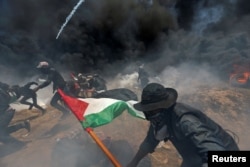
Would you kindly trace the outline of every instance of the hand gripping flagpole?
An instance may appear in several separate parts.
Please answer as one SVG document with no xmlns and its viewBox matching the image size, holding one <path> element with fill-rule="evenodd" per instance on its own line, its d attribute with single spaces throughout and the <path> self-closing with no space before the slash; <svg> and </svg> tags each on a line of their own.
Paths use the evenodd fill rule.
<svg viewBox="0 0 250 167">
<path fill-rule="evenodd" d="M 81 124 L 83 120 L 82 116 L 80 116 L 77 110 L 81 107 L 78 106 L 80 106 L 82 102 L 72 97 L 65 95 L 65 93 L 60 89 L 58 89 L 58 91 L 62 98 L 64 102 L 70 109 L 80 122 Z M 111 161 L 113 163 L 114 167 L 121 167 L 120 163 L 119 163 L 107 148 L 94 132 L 93 129 L 89 128 L 85 128 L 85 129 L 88 133 L 101 149 Z M 72 103 L 71 105 L 68 103 Z"/>
<path fill-rule="evenodd" d="M 91 128 L 86 128 L 85 130 L 87 131 L 92 138 L 102 150 L 107 156 L 115 167 L 121 167 L 120 163 L 116 160 L 116 159 L 107 148 L 103 143 L 94 132 Z"/>
</svg>

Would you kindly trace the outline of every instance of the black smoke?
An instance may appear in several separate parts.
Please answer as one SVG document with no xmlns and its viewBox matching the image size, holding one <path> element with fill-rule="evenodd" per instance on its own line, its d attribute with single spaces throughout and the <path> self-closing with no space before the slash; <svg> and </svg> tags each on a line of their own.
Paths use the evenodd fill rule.
<svg viewBox="0 0 250 167">
<path fill-rule="evenodd" d="M 249 1 L 245 0 L 238 0 L 237 5 L 237 12 L 238 16 L 249 15 L 250 13 L 250 6 Z"/>
<path fill-rule="evenodd" d="M 39 0 L 35 1 L 29 0 L 24 1 L 14 0 L 10 1 L 2 0 L 0 2 L 0 47 L 1 65 L 17 71 L 17 75 L 31 75 L 35 73 L 34 69 L 38 61 L 43 60 L 48 60 L 54 65 L 71 71 L 84 72 L 97 71 L 112 75 L 116 74 L 117 70 L 107 71 L 106 67 L 114 64 L 118 64 L 120 72 L 127 67 L 125 66 L 131 62 L 142 61 L 147 63 L 162 57 L 162 51 L 166 43 L 169 39 L 169 35 L 178 34 L 182 31 L 186 34 L 192 31 L 198 12 L 218 5 L 223 6 L 224 14 L 220 20 L 215 23 L 207 25 L 206 33 L 227 32 L 238 31 L 238 29 L 245 30 L 240 19 L 244 18 L 248 21 L 249 9 L 248 4 L 246 0 L 217 1 L 213 0 L 203 0 L 153 1 L 153 4 L 142 3 L 141 1 L 130 0 L 126 1 L 116 0 L 108 0 L 104 1 L 96 0 L 87 0 L 80 6 L 67 25 L 57 40 L 56 37 L 61 26 L 78 1 L 58 0 L 51 1 L 47 0 Z M 197 62 L 213 64 L 215 58 L 206 57 L 202 58 L 190 57 L 187 53 L 180 56 L 169 57 L 168 62 L 154 70 L 161 71 L 168 65 L 177 65 L 181 62 L 188 60 L 193 60 Z M 204 39 L 199 45 L 201 52 L 208 47 L 210 42 Z M 179 39 L 172 42 L 178 44 L 181 40 L 181 36 L 177 35 Z"/>
</svg>

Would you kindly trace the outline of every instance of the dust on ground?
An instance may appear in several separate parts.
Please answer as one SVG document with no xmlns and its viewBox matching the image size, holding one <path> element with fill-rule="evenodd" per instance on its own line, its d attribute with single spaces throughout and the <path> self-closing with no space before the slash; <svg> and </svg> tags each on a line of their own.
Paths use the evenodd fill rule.
<svg viewBox="0 0 250 167">
<path fill-rule="evenodd" d="M 24 130 L 20 130 L 12 134 L 13 136 L 22 141 L 26 142 L 26 146 L 22 148 L 5 155 L 1 155 L 0 162 L 0 167 L 54 167 L 52 162 L 54 161 L 52 153 L 59 139 L 71 135 L 76 131 L 81 132 L 87 139 L 89 136 L 83 129 L 73 114 L 63 120 L 59 119 L 62 113 L 48 105 L 47 111 L 43 116 L 36 110 L 25 110 L 17 111 L 12 122 L 13 123 L 28 119 L 30 120 L 32 130 L 29 134 Z M 233 132 L 239 138 L 238 143 L 241 150 L 249 150 L 250 148 L 248 141 L 250 138 L 249 131 L 250 113 L 249 108 L 250 90 L 241 88 L 224 87 L 208 87 L 198 87 L 194 93 L 190 94 L 179 94 L 179 101 L 187 103 L 203 111 L 226 129 Z M 130 156 L 136 152 L 147 131 L 148 126 L 148 122 L 143 120 L 132 117 L 126 113 L 123 113 L 122 115 L 109 124 L 94 129 L 94 132 L 101 138 L 108 136 L 112 138 L 112 140 L 124 140 L 128 142 L 133 149 L 133 151 Z M 167 142 L 159 145 L 154 153 L 148 156 L 152 167 L 164 167 L 162 166 L 177 167 L 181 165 L 181 158 L 171 143 Z M 82 153 L 82 157 L 91 150 L 86 149 L 86 152 Z M 67 157 L 61 157 L 62 159 Z"/>
</svg>

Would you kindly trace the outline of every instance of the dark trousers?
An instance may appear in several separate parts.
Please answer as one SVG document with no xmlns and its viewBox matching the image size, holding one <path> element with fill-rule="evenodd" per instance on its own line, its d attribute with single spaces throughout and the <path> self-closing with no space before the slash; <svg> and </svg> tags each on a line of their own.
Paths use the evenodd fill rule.
<svg viewBox="0 0 250 167">
<path fill-rule="evenodd" d="M 25 104 L 30 106 L 29 109 L 32 109 L 33 106 L 38 109 L 42 111 L 46 110 L 44 109 L 40 106 L 37 104 L 37 96 L 35 92 L 31 92 L 33 91 L 31 89 L 30 92 L 25 94 L 24 95 L 22 99 L 20 101 L 21 104 Z M 28 102 L 27 100 L 31 98 L 33 102 L 33 103 Z"/>
<path fill-rule="evenodd" d="M 15 112 L 15 110 L 10 108 L 4 111 L 1 111 L 0 116 L 0 142 L 7 143 L 11 143 L 19 141 L 10 135 L 10 134 L 22 128 L 23 128 L 22 122 L 14 125 L 9 126 L 10 123 L 14 116 Z"/>
<path fill-rule="evenodd" d="M 62 104 L 64 104 L 59 93 L 57 91 L 52 98 L 50 104 L 52 106 L 59 110 L 64 114 L 68 114 L 70 113 L 69 109 L 65 106 Z"/>
</svg>

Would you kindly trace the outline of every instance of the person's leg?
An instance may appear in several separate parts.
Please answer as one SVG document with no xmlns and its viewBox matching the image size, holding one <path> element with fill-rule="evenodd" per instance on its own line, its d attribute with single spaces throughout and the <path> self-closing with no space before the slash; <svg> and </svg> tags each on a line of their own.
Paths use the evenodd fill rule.
<svg viewBox="0 0 250 167">
<path fill-rule="evenodd" d="M 9 108 L 3 111 L 1 111 L 0 118 L 0 129 L 3 130 L 1 129 L 6 129 L 13 118 L 15 113 L 15 109 L 11 108 Z"/>
<path fill-rule="evenodd" d="M 41 112 L 42 110 L 42 114 L 44 114 L 46 110 L 37 104 L 37 97 L 35 93 L 35 91 L 32 95 L 32 97 L 31 97 L 33 102 L 33 106 L 40 110 Z"/>
<path fill-rule="evenodd" d="M 71 112 L 69 110 L 58 103 L 58 101 L 62 101 L 62 100 L 60 95 L 57 91 L 52 98 L 50 103 L 51 105 L 52 106 L 59 110 L 64 114 L 62 115 L 67 115 Z"/>
<path fill-rule="evenodd" d="M 28 96 L 24 96 L 20 101 L 21 104 L 29 105 L 29 107 L 30 105 L 29 110 L 31 110 L 33 106 L 33 104 L 27 101 L 27 100 L 32 97 Z"/>
<path fill-rule="evenodd" d="M 5 132 L 0 132 L 0 142 L 2 142 L 4 144 L 19 143 L 20 143 L 22 142 L 18 140 L 9 134 Z"/>
<path fill-rule="evenodd" d="M 30 131 L 30 125 L 28 121 L 26 121 L 22 123 L 20 123 L 10 126 L 9 125 L 14 116 L 15 112 L 15 110 L 11 108 L 10 108 L 6 110 L 0 115 L 0 141 L 4 143 L 10 143 L 21 142 L 19 141 L 10 135 L 12 133 L 22 128 L 24 128 Z"/>
<path fill-rule="evenodd" d="M 26 120 L 20 123 L 15 124 L 7 127 L 6 131 L 9 135 L 10 134 L 19 130 L 23 128 L 27 130 L 29 133 L 30 131 L 30 124 L 28 120 Z"/>
</svg>

